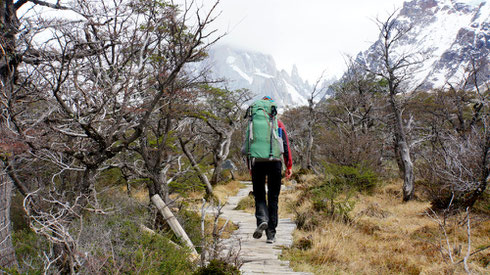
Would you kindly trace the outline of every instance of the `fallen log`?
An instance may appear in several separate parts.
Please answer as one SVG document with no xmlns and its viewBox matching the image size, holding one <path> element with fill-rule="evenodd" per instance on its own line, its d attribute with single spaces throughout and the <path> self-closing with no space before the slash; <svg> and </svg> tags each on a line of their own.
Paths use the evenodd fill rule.
<svg viewBox="0 0 490 275">
<path fill-rule="evenodd" d="M 157 208 L 169 225 L 176 236 L 183 240 L 184 242 L 191 251 L 191 254 L 199 255 L 198 254 L 192 242 L 178 221 L 165 203 L 158 194 L 151 196 L 151 200 Z"/>
</svg>

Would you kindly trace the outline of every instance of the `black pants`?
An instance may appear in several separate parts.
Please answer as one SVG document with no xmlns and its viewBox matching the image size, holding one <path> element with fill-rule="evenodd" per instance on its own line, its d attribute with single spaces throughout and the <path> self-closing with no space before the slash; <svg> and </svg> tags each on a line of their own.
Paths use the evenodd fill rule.
<svg viewBox="0 0 490 275">
<path fill-rule="evenodd" d="M 253 191 L 255 198 L 255 205 L 256 209 L 255 214 L 257 221 L 257 226 L 263 222 L 268 222 L 268 231 L 275 234 L 278 221 L 278 202 L 281 186 L 281 175 L 282 163 L 279 161 L 273 161 L 271 162 L 255 162 L 252 168 L 252 173 Z M 265 188 L 266 176 L 267 178 L 268 191 L 267 194 L 267 202 L 266 199 L 266 193 Z"/>
</svg>

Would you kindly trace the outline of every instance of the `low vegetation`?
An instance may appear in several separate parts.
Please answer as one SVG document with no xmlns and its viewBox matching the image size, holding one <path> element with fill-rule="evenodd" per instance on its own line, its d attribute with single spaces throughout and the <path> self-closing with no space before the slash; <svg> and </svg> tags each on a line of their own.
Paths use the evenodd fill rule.
<svg viewBox="0 0 490 275">
<path fill-rule="evenodd" d="M 319 274 L 458 274 L 465 273 L 464 260 L 467 256 L 467 269 L 473 274 L 487 274 L 490 270 L 490 212 L 488 208 L 490 201 L 490 193 L 486 193 L 485 197 L 469 214 L 464 211 L 432 211 L 430 198 L 423 189 L 415 194 L 416 199 L 409 202 L 402 202 L 401 182 L 397 180 L 378 179 L 368 168 L 329 166 L 325 175 L 296 174 L 294 189 L 282 192 L 280 198 L 280 218 L 292 217 L 297 224 L 292 247 L 284 249 L 282 257 L 290 262 L 294 270 Z M 240 209 L 253 213 L 252 197 L 246 197 L 239 203 Z M 468 246 L 468 221 L 470 225 L 470 246 Z M 468 247 L 471 253 L 468 257 Z M 286 181 L 288 185 L 292 182 Z"/>
<path fill-rule="evenodd" d="M 107 189 L 99 195 L 104 209 L 114 209 L 105 213 L 98 213 L 88 212 L 73 223 L 78 225 L 72 234 L 78 237 L 76 250 L 86 255 L 78 257 L 79 266 L 78 273 L 95 274 L 236 274 L 237 268 L 231 260 L 219 258 L 214 259 L 207 265 L 201 266 L 199 259 L 193 257 L 174 235 L 166 223 L 161 221 L 157 214 L 148 208 L 149 202 L 148 196 L 144 189 L 132 188 L 129 195 L 125 186 L 119 185 L 118 187 Z M 201 232 L 201 223 L 200 208 L 202 201 L 196 199 L 203 196 L 201 188 L 200 194 L 197 190 L 185 196 L 172 196 L 176 201 L 174 213 L 196 247 L 199 253 L 203 253 L 203 249 L 210 249 L 215 242 L 223 238 L 228 238 L 233 231 L 237 229 L 236 225 L 229 223 L 224 219 L 208 213 L 204 220 L 205 231 Z M 51 256 L 52 250 L 57 248 L 43 237 L 32 231 L 23 219 L 22 199 L 14 198 L 12 214 L 16 226 L 13 235 L 13 242 L 20 265 L 20 269 L 5 269 L 8 273 L 19 274 L 31 274 L 36 273 L 40 270 L 56 273 L 56 266 L 46 267 L 45 259 Z M 241 185 L 237 180 L 216 186 L 217 196 L 224 198 L 234 195 L 240 189 Z M 223 228 L 222 233 L 216 236 L 214 230 Z M 223 273 L 206 273 L 219 271 Z"/>
<path fill-rule="evenodd" d="M 469 221 L 471 242 L 467 268 L 474 274 L 486 274 L 489 270 L 490 246 L 490 213 L 487 209 L 478 207 L 467 216 L 466 212 L 445 213 L 432 211 L 430 202 L 421 194 L 417 194 L 418 199 L 404 203 L 400 199 L 402 195 L 399 181 L 379 183 L 370 188 L 369 192 L 345 189 L 332 198 L 330 189 L 325 189 L 326 179 L 322 177 L 302 176 L 303 181 L 298 184 L 296 190 L 287 192 L 282 198 L 284 207 L 294 214 L 298 228 L 295 232 L 293 246 L 283 252 L 283 257 L 290 261 L 295 270 L 312 272 L 316 274 L 458 274 L 466 272 L 463 261 L 468 254 L 468 232 L 467 225 Z M 318 201 L 319 189 L 325 195 L 326 201 Z M 488 208 L 488 193 L 484 205 Z M 331 174 L 325 178 L 336 177 Z M 333 207 L 328 205 L 333 202 Z"/>
</svg>

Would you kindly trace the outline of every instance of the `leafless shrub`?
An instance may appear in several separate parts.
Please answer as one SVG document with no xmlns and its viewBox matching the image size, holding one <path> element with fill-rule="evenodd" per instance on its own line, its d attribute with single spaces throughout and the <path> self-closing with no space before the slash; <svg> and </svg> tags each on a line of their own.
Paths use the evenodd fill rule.
<svg viewBox="0 0 490 275">
<path fill-rule="evenodd" d="M 208 204 L 206 200 L 203 199 L 203 203 L 201 207 L 201 233 L 202 241 L 201 248 L 202 246 L 201 259 L 201 266 L 204 266 L 212 260 L 219 260 L 237 267 L 238 269 L 243 264 L 240 259 L 241 243 L 239 239 L 236 246 L 232 246 L 229 241 L 226 245 L 222 236 L 227 227 L 229 220 L 227 220 L 221 227 L 219 224 L 219 220 L 223 213 L 222 210 L 225 205 L 218 201 L 218 205 L 213 205 L 213 202 Z M 206 231 L 205 225 L 206 215 L 210 208 L 214 208 L 210 211 L 214 214 L 212 226 L 212 235 L 211 239 L 206 239 L 205 229 Z"/>
<path fill-rule="evenodd" d="M 83 265 L 84 257 L 78 249 L 77 237 L 70 230 L 74 219 L 78 220 L 80 227 L 83 223 L 83 217 L 79 214 L 81 206 L 79 203 L 81 196 L 76 197 L 71 203 L 60 198 L 64 197 L 53 189 L 46 194 L 41 195 L 39 190 L 33 193 L 28 194 L 24 200 L 24 208 L 29 219 L 31 229 L 37 234 L 42 236 L 60 250 L 50 255 L 44 253 L 45 263 L 45 273 L 55 264 L 61 269 L 63 269 L 73 274 Z"/>
<path fill-rule="evenodd" d="M 450 227 L 448 220 L 449 208 L 442 212 L 442 218 L 438 213 L 431 209 L 427 210 L 425 214 L 438 224 L 440 231 L 442 235 L 438 244 L 437 245 L 443 259 L 449 264 L 456 266 L 462 263 L 467 274 L 471 274 L 469 263 L 470 257 L 480 252 L 489 248 L 489 246 L 477 249 L 472 252 L 471 231 L 471 224 L 469 207 L 466 207 L 466 212 L 462 221 L 458 222 L 458 225 L 462 226 L 466 232 L 466 248 L 465 250 L 461 244 L 455 244 L 452 240 L 455 238 L 451 238 L 448 227 Z"/>
<path fill-rule="evenodd" d="M 330 87 L 334 92 L 334 96 L 320 106 L 319 116 L 323 119 L 317 130 L 316 140 L 323 146 L 318 146 L 317 151 L 320 159 L 327 162 L 340 165 L 353 167 L 359 165 L 369 166 L 374 171 L 381 172 L 381 168 L 383 153 L 382 149 L 389 140 L 380 130 L 383 125 L 382 113 L 384 101 L 379 92 L 380 87 L 373 75 L 365 72 L 362 68 L 353 61 L 348 66 L 348 70 L 341 80 Z"/>
<path fill-rule="evenodd" d="M 431 174 L 429 178 L 430 184 L 428 184 L 430 198 L 435 208 L 442 209 L 446 208 L 450 205 L 455 208 L 463 208 L 467 206 L 472 206 L 479 195 L 475 197 L 485 187 L 488 175 L 488 146 L 479 134 L 475 128 L 464 140 L 453 136 L 448 137 L 437 151 L 435 151 L 433 156 L 427 158 L 430 164 L 429 171 Z"/>
<path fill-rule="evenodd" d="M 462 91 L 451 90 L 444 92 L 440 92 L 430 96 L 425 101 L 434 102 L 432 110 L 425 110 L 431 126 L 427 145 L 422 151 L 420 164 L 418 169 L 422 179 L 421 184 L 425 186 L 434 208 L 445 209 L 450 205 L 454 209 L 464 209 L 473 205 L 482 196 L 486 189 L 490 168 L 490 132 L 488 126 L 489 113 L 488 92 L 483 93 L 478 90 L 474 91 Z"/>
</svg>

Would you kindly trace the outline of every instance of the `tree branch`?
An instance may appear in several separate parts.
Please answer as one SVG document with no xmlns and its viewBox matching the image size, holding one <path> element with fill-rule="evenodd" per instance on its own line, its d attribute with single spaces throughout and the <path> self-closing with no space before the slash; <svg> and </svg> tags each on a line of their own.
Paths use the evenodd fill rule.
<svg viewBox="0 0 490 275">
<path fill-rule="evenodd" d="M 62 10 L 72 10 L 71 8 L 61 5 L 60 4 L 58 0 L 56 4 L 49 3 L 45 1 L 37 0 L 18 0 L 14 5 L 15 10 L 17 10 L 21 7 L 28 2 L 30 2 L 36 5 L 38 5 L 48 7 L 55 9 Z"/>
</svg>

